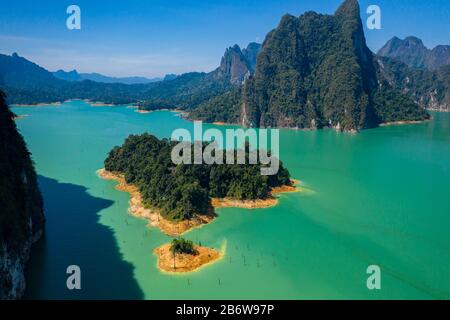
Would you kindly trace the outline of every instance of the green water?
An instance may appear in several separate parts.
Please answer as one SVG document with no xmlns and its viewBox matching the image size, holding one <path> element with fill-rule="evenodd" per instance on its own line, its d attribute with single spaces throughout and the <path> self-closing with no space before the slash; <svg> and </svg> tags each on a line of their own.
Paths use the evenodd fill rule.
<svg viewBox="0 0 450 320">
<path fill-rule="evenodd" d="M 301 299 L 305 298 L 376 299 L 450 298 L 450 114 L 433 114 L 435 120 L 422 124 L 386 127 L 365 131 L 355 135 L 326 130 L 314 132 L 281 130 L 281 157 L 293 176 L 303 182 L 303 192 L 281 195 L 279 206 L 267 209 L 249 210 L 229 208 L 218 210 L 219 216 L 212 224 L 188 233 L 186 237 L 206 245 L 226 249 L 225 258 L 194 273 L 174 276 L 158 272 L 152 249 L 171 240 L 157 229 L 147 227 L 145 221 L 131 217 L 127 212 L 129 195 L 115 190 L 113 182 L 100 180 L 95 173 L 112 147 L 121 143 L 129 134 L 149 132 L 160 137 L 168 137 L 174 128 L 192 128 L 192 124 L 169 112 L 158 112 L 142 115 L 127 107 L 92 107 L 81 101 L 73 101 L 58 107 L 14 108 L 15 113 L 30 115 L 16 122 L 33 155 L 46 205 L 47 223 L 45 237 L 37 243 L 29 264 L 27 298 L 141 298 L 150 299 L 173 298 L 274 298 Z M 82 275 L 82 289 L 76 292 L 66 289 L 66 267 L 72 264 L 80 265 Z M 372 263 L 381 267 L 381 290 L 368 290 L 366 286 L 366 267 Z"/>
</svg>

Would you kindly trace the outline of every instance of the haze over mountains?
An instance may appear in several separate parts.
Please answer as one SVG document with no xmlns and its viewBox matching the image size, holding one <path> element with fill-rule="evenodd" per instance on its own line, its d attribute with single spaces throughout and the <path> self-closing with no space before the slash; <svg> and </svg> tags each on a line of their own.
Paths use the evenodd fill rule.
<svg viewBox="0 0 450 320">
<path fill-rule="evenodd" d="M 436 70 L 442 66 L 450 64 L 450 45 L 439 45 L 430 50 L 423 44 L 422 40 L 416 37 L 410 36 L 402 40 L 397 37 L 394 37 L 390 40 L 376 53 L 381 56 L 393 58 L 400 61 L 413 68 L 421 68 L 431 70 Z"/>
<path fill-rule="evenodd" d="M 65 71 L 60 69 L 52 73 L 56 78 L 68 81 L 78 81 L 89 80 L 97 82 L 108 83 L 138 84 L 143 84 L 155 82 L 164 80 L 166 78 L 157 78 L 135 77 L 113 77 L 107 76 L 97 73 L 78 73 L 77 70 Z"/>
<path fill-rule="evenodd" d="M 54 102 L 77 98 L 116 104 L 138 103 L 148 108 L 174 108 L 189 109 L 196 105 L 209 99 L 215 95 L 226 91 L 235 85 L 241 85 L 244 79 L 252 72 L 252 68 L 256 63 L 257 51 L 260 45 L 252 43 L 243 51 L 236 45 L 227 49 L 218 68 L 208 73 L 193 72 L 178 76 L 172 75 L 167 75 L 164 80 L 145 84 L 132 84 L 95 82 L 91 80 L 76 81 L 78 73 L 71 72 L 65 80 L 57 78 L 54 74 L 17 54 L 10 55 L 0 55 L 0 86 L 7 92 L 9 104 L 30 104 Z"/>
</svg>

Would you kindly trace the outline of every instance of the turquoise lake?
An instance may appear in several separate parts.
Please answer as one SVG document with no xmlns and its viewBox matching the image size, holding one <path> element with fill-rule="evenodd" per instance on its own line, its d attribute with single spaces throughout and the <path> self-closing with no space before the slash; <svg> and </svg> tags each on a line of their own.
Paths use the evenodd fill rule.
<svg viewBox="0 0 450 320">
<path fill-rule="evenodd" d="M 193 124 L 166 110 L 142 115 L 127 107 L 94 107 L 83 101 L 70 101 L 61 106 L 21 107 L 12 108 L 16 114 L 26 116 L 16 121 L 34 158 L 45 203 L 47 220 L 45 236 L 35 245 L 27 271 L 27 298 L 48 299 L 102 299 L 113 298 L 136 299 L 425 299 L 450 299 L 450 113 L 433 113 L 433 121 L 419 124 L 383 127 L 363 131 L 358 134 L 338 133 L 333 130 L 309 131 L 280 130 L 280 157 L 294 178 L 301 180 L 302 192 L 281 195 L 277 207 L 252 210 L 228 208 L 217 210 L 219 216 L 213 223 L 187 233 L 186 238 L 226 251 L 223 259 L 196 272 L 180 275 L 163 274 L 157 268 L 153 249 L 172 240 L 157 229 L 148 227 L 146 221 L 128 215 L 129 194 L 114 190 L 114 182 L 99 179 L 96 174 L 111 148 L 122 143 L 129 134 L 151 133 L 159 137 L 169 137 L 175 128 L 192 128 Z M 66 267 L 77 264 L 81 269 L 81 290 L 66 289 Z M 368 265 L 378 265 L 381 269 L 381 290 L 367 290 Z"/>
</svg>

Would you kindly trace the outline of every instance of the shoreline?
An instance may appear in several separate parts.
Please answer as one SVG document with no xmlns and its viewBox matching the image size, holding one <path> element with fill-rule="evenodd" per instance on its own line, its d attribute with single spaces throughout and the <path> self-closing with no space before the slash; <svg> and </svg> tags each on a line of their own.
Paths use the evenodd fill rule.
<svg viewBox="0 0 450 320">
<path fill-rule="evenodd" d="M 46 103 L 26 104 L 11 104 L 12 107 L 35 107 L 56 106 L 60 106 L 65 103 L 67 102 L 76 101 L 83 101 L 87 103 L 92 107 L 109 107 L 122 106 L 133 107 L 137 108 L 138 107 L 132 104 L 119 104 L 107 103 L 100 101 L 92 101 L 88 99 L 69 99 L 64 101 Z"/>
<path fill-rule="evenodd" d="M 22 119 L 23 119 L 30 116 L 29 114 L 24 114 L 22 115 L 17 115 L 13 117 L 13 120 L 16 121 Z"/>
<path fill-rule="evenodd" d="M 46 106 L 50 107 L 54 107 L 61 106 L 65 101 L 63 102 L 58 102 L 46 103 L 28 104 L 13 104 L 10 106 L 15 107 L 46 107 Z"/>
<path fill-rule="evenodd" d="M 278 127 L 274 129 L 285 130 L 304 132 L 310 132 L 320 130 L 322 130 L 326 128 L 335 130 L 337 132 L 342 132 L 354 134 L 361 131 L 357 129 L 345 129 L 343 130 L 338 127 L 334 126 L 326 126 L 322 128 L 313 127 L 309 128 L 289 127 Z M 396 125 L 417 124 L 428 122 L 434 120 L 431 116 L 429 119 L 419 120 L 404 120 L 388 122 L 378 124 L 378 127 L 392 126 Z M 240 124 L 236 124 L 228 123 L 220 121 L 216 121 L 214 122 L 204 122 L 206 123 L 219 126 L 241 126 Z M 450 112 L 450 109 L 439 109 L 441 110 L 433 109 L 427 109 L 428 111 L 441 112 Z M 196 119 L 190 119 L 185 117 L 185 119 L 192 122 Z M 267 129 L 273 129 L 272 127 Z"/>
<path fill-rule="evenodd" d="M 136 109 L 135 112 L 138 113 L 143 114 L 147 114 L 155 112 L 161 112 L 166 111 L 179 114 L 185 114 L 186 112 L 182 110 L 176 109 L 163 108 L 159 109 L 150 110 L 140 109 L 140 107 L 138 106 L 133 106 L 132 108 Z"/>
<path fill-rule="evenodd" d="M 175 237 L 180 236 L 189 231 L 195 228 L 201 227 L 214 221 L 217 215 L 196 215 L 194 219 L 175 222 L 162 217 L 158 209 L 145 207 L 142 201 L 142 197 L 137 187 L 127 183 L 122 175 L 109 172 L 103 168 L 97 171 L 97 175 L 101 178 L 107 180 L 112 180 L 118 182 L 114 189 L 125 192 L 130 194 L 129 206 L 128 210 L 132 216 L 148 220 L 150 226 L 158 228 L 167 235 Z M 295 186 L 300 181 L 291 179 L 293 186 L 284 186 L 273 188 L 270 193 L 270 197 L 266 199 L 248 200 L 239 200 L 226 198 L 222 199 L 217 198 L 213 198 L 211 202 L 214 209 L 230 207 L 251 209 L 266 208 L 276 206 L 279 200 L 275 195 L 282 193 L 300 192 L 299 188 Z"/>
<path fill-rule="evenodd" d="M 112 107 L 116 106 L 116 105 L 108 103 L 101 102 L 97 102 L 85 101 L 85 102 L 89 103 L 91 107 Z"/>
<path fill-rule="evenodd" d="M 152 111 L 145 110 L 139 109 L 135 109 L 134 113 L 135 112 L 141 114 L 148 114 L 152 112 Z"/>
<path fill-rule="evenodd" d="M 427 122 L 432 121 L 432 118 L 428 119 L 422 120 L 407 120 L 395 121 L 387 122 L 379 124 L 379 127 L 394 126 L 398 125 L 417 124 L 423 123 Z"/>
<path fill-rule="evenodd" d="M 270 192 L 270 196 L 266 199 L 246 200 L 240 200 L 229 198 L 212 198 L 212 204 L 214 208 L 233 208 L 256 209 L 267 208 L 276 206 L 279 202 L 279 200 L 276 196 L 277 194 L 286 193 L 300 192 L 300 189 L 296 185 L 300 183 L 300 181 L 291 178 L 292 186 L 286 186 L 288 185 L 273 188 Z"/>
<path fill-rule="evenodd" d="M 425 110 L 428 110 L 426 111 L 437 112 L 441 112 L 443 113 L 450 112 L 450 108 L 446 109 L 442 108 L 443 109 L 436 109 L 430 108 Z"/>
<path fill-rule="evenodd" d="M 120 104 L 110 103 L 106 103 L 102 101 L 94 101 L 87 99 L 72 99 L 75 100 L 79 100 L 83 101 L 87 103 L 92 107 L 113 107 L 126 106 L 127 108 L 130 107 L 134 107 L 134 105 L 133 103 L 127 104 Z M 70 101 L 72 100 L 67 100 Z"/>
<path fill-rule="evenodd" d="M 153 252 L 157 258 L 157 268 L 162 272 L 174 274 L 175 273 L 184 273 L 193 272 L 218 261 L 224 256 L 224 253 L 212 248 L 199 246 L 194 246 L 194 248 L 198 253 L 197 255 L 183 254 L 175 254 L 175 269 L 174 266 L 174 260 L 172 252 L 170 250 L 171 244 L 168 243 L 154 249 Z"/>
<path fill-rule="evenodd" d="M 175 222 L 169 220 L 162 217 L 158 209 L 154 208 L 146 208 L 142 202 L 142 197 L 137 187 L 126 183 L 123 176 L 112 173 L 104 169 L 97 170 L 97 175 L 101 178 L 118 182 L 114 189 L 129 193 L 130 197 L 129 206 L 128 210 L 132 216 L 148 220 L 149 225 L 160 229 L 163 233 L 174 237 L 179 236 L 195 228 L 200 227 L 213 221 L 216 216 L 210 215 L 197 215 L 194 219 Z"/>
</svg>

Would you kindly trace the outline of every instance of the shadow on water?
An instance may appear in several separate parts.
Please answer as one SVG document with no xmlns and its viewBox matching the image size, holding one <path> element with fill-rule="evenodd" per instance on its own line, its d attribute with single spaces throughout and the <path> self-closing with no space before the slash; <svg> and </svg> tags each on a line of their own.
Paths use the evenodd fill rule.
<svg viewBox="0 0 450 320">
<path fill-rule="evenodd" d="M 39 184 L 44 197 L 46 218 L 46 230 L 42 238 L 34 245 L 26 273 L 27 283 L 26 299 L 143 299 L 143 294 L 133 275 L 133 266 L 123 260 L 111 229 L 100 224 L 98 212 L 111 206 L 113 201 L 91 196 L 83 186 L 59 182 L 50 178 L 39 176 Z M 66 270 L 69 265 L 78 265 L 81 269 L 81 290 L 68 290 L 66 286 L 67 277 Z"/>
</svg>

